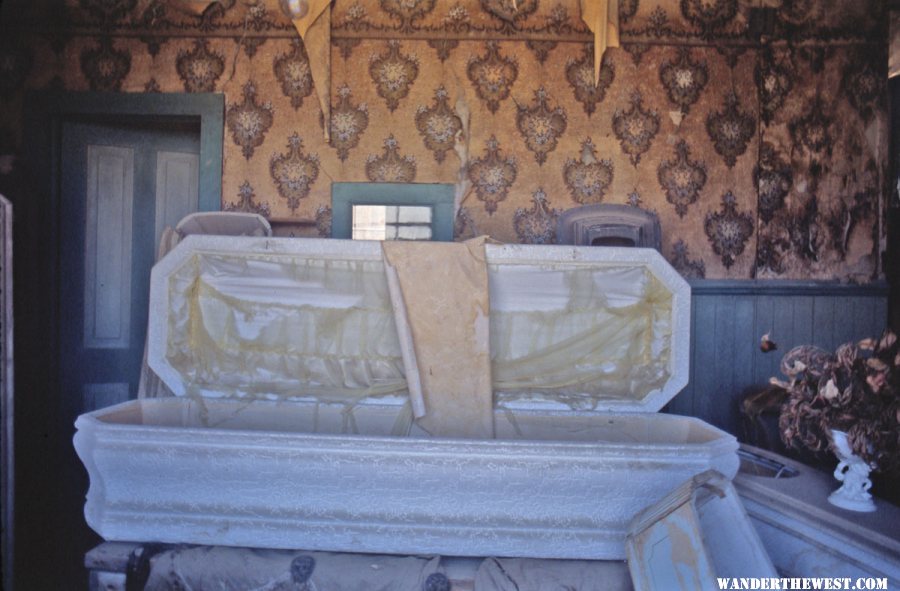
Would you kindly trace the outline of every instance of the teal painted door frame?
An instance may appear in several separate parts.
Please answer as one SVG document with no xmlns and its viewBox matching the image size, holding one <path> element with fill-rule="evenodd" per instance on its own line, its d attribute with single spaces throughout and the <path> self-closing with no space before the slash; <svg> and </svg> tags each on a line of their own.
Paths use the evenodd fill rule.
<svg viewBox="0 0 900 591">
<path fill-rule="evenodd" d="M 186 94 L 176 93 L 109 93 L 35 92 L 28 95 L 25 106 L 26 136 L 25 144 L 26 156 L 31 162 L 46 166 L 49 175 L 51 198 L 58 187 L 59 139 L 62 121 L 94 118 L 147 121 L 158 119 L 174 120 L 181 119 L 200 121 L 200 156 L 199 211 L 216 211 L 221 209 L 225 102 L 223 94 L 205 93 Z M 38 136 L 29 138 L 34 132 Z"/>
</svg>

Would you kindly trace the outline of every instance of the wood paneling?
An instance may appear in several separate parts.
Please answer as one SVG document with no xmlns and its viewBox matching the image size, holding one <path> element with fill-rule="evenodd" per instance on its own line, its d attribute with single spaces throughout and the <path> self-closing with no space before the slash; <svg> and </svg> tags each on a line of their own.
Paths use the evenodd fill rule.
<svg viewBox="0 0 900 591">
<path fill-rule="evenodd" d="M 780 358 L 794 346 L 811 343 L 831 351 L 844 342 L 879 335 L 887 325 L 888 287 L 883 283 L 861 286 L 808 282 L 760 282 L 698 281 L 692 281 L 692 346 L 691 379 L 688 385 L 666 408 L 667 412 L 696 416 L 735 434 L 740 434 L 739 404 L 749 389 L 767 384 L 770 377 L 779 375 Z M 764 354 L 759 347 L 760 338 L 768 332 L 779 349 Z"/>
</svg>

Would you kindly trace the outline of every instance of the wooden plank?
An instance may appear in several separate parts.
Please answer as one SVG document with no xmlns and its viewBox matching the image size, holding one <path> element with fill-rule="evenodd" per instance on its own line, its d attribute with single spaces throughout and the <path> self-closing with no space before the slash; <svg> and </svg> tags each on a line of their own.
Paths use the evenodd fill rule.
<svg viewBox="0 0 900 591">
<path fill-rule="evenodd" d="M 794 297 L 803 296 L 864 297 L 888 297 L 890 290 L 886 281 L 879 280 L 866 284 L 849 284 L 831 281 L 761 280 L 721 280 L 693 279 L 688 281 L 694 295 L 749 295 L 761 297 L 782 296 Z"/>
<path fill-rule="evenodd" d="M 876 337 L 880 335 L 884 327 L 876 327 L 873 325 L 874 313 L 872 305 L 871 298 L 854 298 L 852 302 L 851 312 L 853 321 L 852 339 L 857 340 L 869 337 Z"/>
<path fill-rule="evenodd" d="M 764 324 L 769 327 L 768 333 L 773 341 L 777 343 L 778 349 L 762 358 L 762 371 L 757 374 L 759 380 L 757 384 L 761 385 L 767 383 L 770 377 L 777 376 L 781 377 L 780 362 L 783 355 L 797 344 L 794 334 L 793 316 L 794 312 L 791 297 L 780 295 L 766 299 L 771 300 L 771 306 Z"/>
<path fill-rule="evenodd" d="M 714 365 L 708 368 L 707 373 L 714 376 L 715 384 L 714 397 L 705 399 L 707 421 L 714 425 L 721 426 L 727 425 L 732 422 L 733 406 L 731 402 L 735 390 L 734 377 L 735 353 L 735 311 L 736 297 L 730 296 L 720 296 L 716 306 L 715 359 Z"/>
<path fill-rule="evenodd" d="M 709 335 L 714 326 L 714 315 L 710 315 L 714 310 L 713 298 L 699 298 L 693 302 L 693 307 L 691 337 L 691 355 L 692 365 L 691 376 L 689 385 L 690 391 L 690 415 L 697 416 L 698 409 L 696 403 L 701 386 L 697 384 L 698 378 L 702 373 L 702 368 L 698 363 L 709 353 L 704 353 L 705 349 L 700 340 L 702 335 Z"/>
<path fill-rule="evenodd" d="M 786 351 L 798 344 L 794 334 L 794 325 L 793 318 L 794 312 L 790 297 L 779 296 L 781 297 L 774 298 L 771 324 L 772 326 L 772 338 L 776 340 L 782 347 Z"/>
<path fill-rule="evenodd" d="M 876 326 L 887 327 L 889 323 L 889 307 L 887 298 L 877 298 L 873 298 L 873 307 L 874 321 Z"/>
<path fill-rule="evenodd" d="M 825 296 L 815 296 L 813 303 L 813 333 L 811 342 L 827 349 L 832 349 L 836 347 L 834 328 L 834 322 L 836 310 L 834 298 Z"/>
<path fill-rule="evenodd" d="M 706 420 L 714 418 L 712 408 L 718 395 L 718 380 L 715 371 L 711 371 L 712 365 L 716 361 L 717 337 L 717 330 L 716 326 L 719 303 L 718 295 L 713 297 L 705 298 L 701 305 L 698 301 L 697 316 L 694 326 L 694 336 L 696 345 L 694 349 L 694 365 L 693 380 L 694 390 L 692 415 L 700 417 Z"/>
<path fill-rule="evenodd" d="M 793 329 L 793 336 L 795 344 L 803 344 L 814 343 L 813 332 L 814 298 L 810 296 L 799 296 L 790 298 L 781 298 L 785 303 L 786 306 L 793 306 L 793 315 L 792 319 Z"/>
<path fill-rule="evenodd" d="M 841 296 L 833 298 L 835 312 L 833 324 L 834 345 L 838 345 L 854 339 L 856 331 L 854 327 L 854 320 L 852 312 L 854 298 Z"/>
<path fill-rule="evenodd" d="M 755 303 L 755 328 L 753 336 L 757 344 L 763 335 L 769 334 L 778 345 L 778 349 L 765 354 L 757 348 L 754 360 L 753 384 L 766 384 L 770 377 L 777 375 L 781 357 L 786 349 L 782 338 L 782 333 L 776 329 L 774 316 L 775 312 L 775 297 L 762 297 L 752 296 Z"/>
<path fill-rule="evenodd" d="M 731 371 L 733 375 L 730 395 L 728 424 L 740 425 L 740 404 L 748 392 L 755 384 L 755 363 L 757 356 L 762 354 L 758 346 L 759 338 L 754 331 L 756 311 L 756 305 L 755 298 L 750 296 L 741 296 L 736 298 L 734 310 L 735 328 L 733 345 L 734 359 Z"/>
</svg>

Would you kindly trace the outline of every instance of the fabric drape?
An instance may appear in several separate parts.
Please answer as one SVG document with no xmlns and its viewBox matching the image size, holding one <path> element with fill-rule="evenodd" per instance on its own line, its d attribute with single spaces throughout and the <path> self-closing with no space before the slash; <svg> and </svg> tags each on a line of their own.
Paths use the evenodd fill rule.
<svg viewBox="0 0 900 591">
<path fill-rule="evenodd" d="M 304 16 L 292 19 L 293 25 L 303 41 L 309 60 L 310 72 L 323 116 L 323 130 L 326 141 L 330 141 L 330 92 L 331 70 L 331 0 L 310 0 L 308 12 Z"/>
<path fill-rule="evenodd" d="M 619 47 L 619 19 L 618 0 L 580 0 L 581 17 L 593 34 L 594 40 L 594 81 L 595 87 L 599 82 L 599 74 L 603 55 L 607 47 Z"/>
<path fill-rule="evenodd" d="M 424 401 L 425 415 L 416 421 L 419 426 L 434 436 L 470 438 L 493 438 L 493 398 L 491 379 L 489 325 L 490 311 L 487 270 L 483 237 L 462 243 L 434 243 L 427 245 L 401 241 L 382 243 L 386 263 L 396 271 L 402 293 L 416 359 L 417 369 Z"/>
</svg>

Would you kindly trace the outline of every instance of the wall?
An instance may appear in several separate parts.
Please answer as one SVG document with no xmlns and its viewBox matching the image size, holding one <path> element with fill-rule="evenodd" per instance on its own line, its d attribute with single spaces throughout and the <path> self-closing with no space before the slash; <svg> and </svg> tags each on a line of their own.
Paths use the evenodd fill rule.
<svg viewBox="0 0 900 591">
<path fill-rule="evenodd" d="M 333 9 L 331 65 L 332 144 L 325 143 L 305 50 L 274 0 L 220 0 L 199 17 L 163 0 L 67 0 L 66 10 L 41 11 L 41 3 L 4 2 L 3 24 L 17 33 L 3 33 L 0 60 L 0 152 L 17 149 L 21 141 L 20 115 L 24 89 L 52 88 L 138 92 L 225 92 L 227 121 L 222 207 L 257 210 L 280 222 L 283 232 L 328 235 L 332 181 L 465 182 L 468 190 L 457 220 L 458 238 L 486 233 L 502 241 L 553 242 L 556 215 L 586 202 L 628 203 L 657 212 L 662 220 L 664 253 L 687 277 L 869 280 L 880 275 L 883 197 L 887 183 L 887 14 L 879 0 L 620 0 L 623 47 L 607 50 L 597 88 L 589 85 L 591 45 L 576 0 L 518 0 L 516 11 L 511 0 L 336 1 Z M 468 167 L 448 140 L 468 114 L 469 126 L 459 149 Z"/>
<path fill-rule="evenodd" d="M 783 355 L 793 347 L 813 343 L 831 352 L 844 343 L 881 335 L 887 315 L 887 286 L 882 283 L 863 285 L 824 285 L 818 282 L 748 281 L 692 281 L 691 376 L 689 384 L 667 406 L 666 411 L 700 418 L 742 438 L 746 435 L 740 412 L 742 399 L 749 393 L 758 392 L 774 375 L 784 379 L 779 367 Z M 759 347 L 760 337 L 767 334 L 778 348 L 765 352 Z"/>
</svg>

